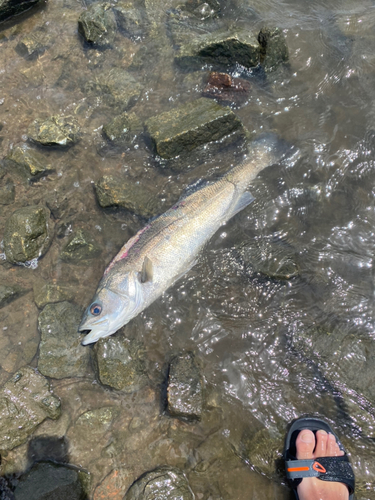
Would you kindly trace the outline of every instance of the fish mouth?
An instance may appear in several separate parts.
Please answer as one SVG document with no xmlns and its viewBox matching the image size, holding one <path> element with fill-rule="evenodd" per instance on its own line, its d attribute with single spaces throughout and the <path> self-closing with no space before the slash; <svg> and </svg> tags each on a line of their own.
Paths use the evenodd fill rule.
<svg viewBox="0 0 375 500">
<path fill-rule="evenodd" d="M 81 342 L 82 345 L 85 346 L 89 344 L 97 342 L 101 338 L 108 337 L 108 321 L 103 321 L 101 322 L 91 326 L 93 327 L 83 325 L 78 328 L 78 332 L 86 335 Z"/>
</svg>

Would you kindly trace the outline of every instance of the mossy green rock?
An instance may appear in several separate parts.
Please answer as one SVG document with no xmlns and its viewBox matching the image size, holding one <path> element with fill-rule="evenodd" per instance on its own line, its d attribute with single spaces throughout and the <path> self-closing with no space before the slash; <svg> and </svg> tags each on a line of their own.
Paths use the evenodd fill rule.
<svg viewBox="0 0 375 500">
<path fill-rule="evenodd" d="M 103 103 L 108 106 L 117 108 L 116 111 L 119 112 L 127 110 L 135 104 L 139 97 L 143 87 L 130 73 L 118 68 L 114 68 L 106 75 L 90 81 L 84 84 L 84 91 L 89 95 L 93 95 L 96 97 L 100 97 Z"/>
<path fill-rule="evenodd" d="M 181 470 L 174 467 L 162 466 L 144 474 L 134 482 L 125 495 L 123 500 L 150 500 L 154 499 L 177 500 L 194 500 L 194 495 L 185 476 Z"/>
<path fill-rule="evenodd" d="M 99 340 L 94 347 L 94 360 L 96 368 L 97 377 L 102 384 L 127 393 L 131 393 L 136 391 L 147 385 L 148 381 L 145 364 L 145 353 L 143 343 L 134 339 L 125 338 L 123 334 L 119 334 L 115 337 L 111 337 Z"/>
<path fill-rule="evenodd" d="M 115 14 L 118 28 L 123 31 L 125 35 L 134 40 L 138 39 L 146 35 L 147 28 L 147 24 L 144 19 L 142 15 L 141 11 L 135 8 L 130 4 L 126 2 L 120 2 L 116 3 L 113 9 Z"/>
<path fill-rule="evenodd" d="M 0 389 L 0 451 L 10 450 L 21 444 L 26 442 L 37 426 L 43 422 L 46 418 L 56 419 L 60 416 L 61 408 L 60 400 L 51 392 L 48 380 L 30 367 L 24 367 L 12 376 Z"/>
<path fill-rule="evenodd" d="M 21 13 L 31 8 L 36 4 L 40 2 L 40 0 L 0 0 L 0 22 L 4 21 L 10 17 Z"/>
<path fill-rule="evenodd" d="M 53 304 L 47 304 L 38 317 L 38 326 L 41 333 L 41 339 L 39 349 L 38 369 L 43 375 L 58 379 L 70 377 L 81 377 L 86 375 L 89 362 L 89 350 L 80 345 L 82 339 L 78 331 L 78 327 L 80 323 L 82 315 L 81 309 L 77 306 L 68 302 L 62 302 Z"/>
<path fill-rule="evenodd" d="M 268 72 L 272 71 L 277 68 L 280 64 L 285 63 L 289 60 L 289 53 L 284 34 L 282 32 L 279 28 L 271 28 L 263 27 L 258 35 L 258 39 L 261 46 L 261 63 L 265 70 Z"/>
<path fill-rule="evenodd" d="M 199 368 L 192 353 L 184 353 L 173 358 L 170 364 L 169 371 L 167 392 L 168 404 L 168 412 L 173 416 L 189 419 L 200 419 L 202 413 L 203 399 L 203 390 L 201 377 Z"/>
<path fill-rule="evenodd" d="M 256 37 L 252 32 L 245 30 L 227 31 L 219 30 L 214 32 L 197 37 L 191 42 L 181 45 L 180 49 L 176 52 L 175 59 L 176 64 L 186 69 L 194 69 L 199 68 L 206 64 L 212 64 L 216 66 L 225 66 L 239 64 L 247 68 L 251 68 L 257 66 L 260 61 L 260 46 Z"/>
<path fill-rule="evenodd" d="M 4 249 L 7 259 L 13 263 L 23 263 L 39 257 L 45 253 L 50 245 L 52 240 L 53 230 L 53 223 L 50 217 L 50 212 L 46 207 L 40 206 L 31 206 L 16 210 L 6 222 L 4 236 Z"/>
<path fill-rule="evenodd" d="M 197 100 L 151 118 L 146 123 L 146 128 L 154 143 L 157 154 L 166 159 L 170 159 L 190 152 L 196 147 L 222 138 L 230 133 L 244 128 L 240 120 L 229 107 L 222 107 L 210 99 L 200 98 Z"/>
<path fill-rule="evenodd" d="M 4 158 L 4 163 L 10 173 L 14 170 L 15 172 L 28 180 L 36 179 L 48 171 L 48 167 L 46 161 L 42 155 L 30 147 L 26 144 L 21 144 L 12 149 L 8 155 Z"/>
<path fill-rule="evenodd" d="M 253 437 L 244 439 L 242 443 L 244 457 L 251 465 L 270 478 L 274 478 L 278 469 L 278 463 L 281 459 L 284 442 L 284 438 L 280 436 L 271 437 L 267 429 L 262 429 L 256 433 Z"/>
<path fill-rule="evenodd" d="M 78 229 L 72 236 L 62 250 L 60 256 L 63 261 L 73 263 L 83 262 L 92 259 L 96 257 L 100 254 L 101 250 L 96 242 L 91 235 L 86 230 Z"/>
<path fill-rule="evenodd" d="M 57 146 L 64 147 L 73 145 L 79 140 L 80 134 L 80 128 L 76 120 L 71 116 L 62 117 L 64 116 L 55 115 L 50 117 L 47 119 L 36 119 L 29 127 L 27 133 L 30 140 L 38 144 L 46 146 Z"/>
<path fill-rule="evenodd" d="M 105 46 L 110 45 L 114 42 L 117 26 L 115 16 L 109 3 L 94 3 L 84 12 L 80 16 L 78 20 L 78 30 L 87 42 L 99 46 Z"/>
<path fill-rule="evenodd" d="M 37 283 L 33 285 L 34 301 L 38 308 L 40 309 L 49 303 L 53 303 L 62 302 L 69 299 L 71 295 L 67 289 L 61 286 L 56 284 L 47 283 L 43 284 Z"/>
<path fill-rule="evenodd" d="M 112 145 L 128 147 L 132 144 L 138 135 L 143 132 L 143 127 L 138 117 L 133 113 L 127 113 L 125 112 L 117 116 L 112 121 L 103 126 L 103 135 Z"/>
<path fill-rule="evenodd" d="M 65 466 L 46 462 L 40 462 L 33 466 L 31 470 L 21 476 L 14 492 L 15 500 L 57 500 L 61 499 L 78 500 L 82 500 L 88 497 L 85 488 L 85 479 L 81 476 L 87 476 L 86 472 Z"/>
<path fill-rule="evenodd" d="M 143 217 L 148 218 L 159 214 L 161 209 L 161 202 L 158 204 L 158 198 L 152 195 L 149 190 L 144 187 L 140 184 L 136 184 L 132 181 L 118 176 L 109 176 L 107 175 L 100 178 L 95 185 L 95 192 L 99 205 L 104 208 L 113 207 L 121 207 Z"/>
</svg>

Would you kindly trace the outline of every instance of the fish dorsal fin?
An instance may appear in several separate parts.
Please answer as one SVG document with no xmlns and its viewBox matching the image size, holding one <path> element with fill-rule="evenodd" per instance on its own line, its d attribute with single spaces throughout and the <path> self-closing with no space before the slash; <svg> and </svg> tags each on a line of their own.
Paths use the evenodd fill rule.
<svg viewBox="0 0 375 500">
<path fill-rule="evenodd" d="M 141 276 L 141 280 L 140 278 L 141 283 L 144 283 L 148 281 L 152 281 L 153 277 L 153 268 L 152 261 L 146 256 L 143 263 L 142 267 Z"/>
</svg>

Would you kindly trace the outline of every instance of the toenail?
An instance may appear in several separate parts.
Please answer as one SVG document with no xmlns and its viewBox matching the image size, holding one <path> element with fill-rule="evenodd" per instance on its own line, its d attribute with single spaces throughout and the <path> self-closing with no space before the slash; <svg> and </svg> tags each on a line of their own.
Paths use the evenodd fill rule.
<svg viewBox="0 0 375 500">
<path fill-rule="evenodd" d="M 300 438 L 302 442 L 307 443 L 312 443 L 314 441 L 314 437 L 312 433 L 310 432 L 304 432 L 306 433 L 301 433 L 301 434 Z"/>
</svg>

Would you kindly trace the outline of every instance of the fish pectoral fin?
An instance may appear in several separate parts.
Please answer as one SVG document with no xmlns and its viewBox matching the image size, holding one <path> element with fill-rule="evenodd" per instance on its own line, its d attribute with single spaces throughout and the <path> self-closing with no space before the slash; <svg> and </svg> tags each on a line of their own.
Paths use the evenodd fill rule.
<svg viewBox="0 0 375 500">
<path fill-rule="evenodd" d="M 146 256 L 143 263 L 141 273 L 140 279 L 141 283 L 146 283 L 144 282 L 152 281 L 153 277 L 153 265 L 151 260 Z"/>
<path fill-rule="evenodd" d="M 249 191 L 245 191 L 236 202 L 234 206 L 231 209 L 229 217 L 230 218 L 232 217 L 241 211 L 255 200 L 255 199 Z"/>
</svg>

